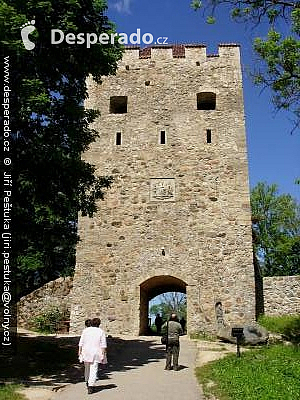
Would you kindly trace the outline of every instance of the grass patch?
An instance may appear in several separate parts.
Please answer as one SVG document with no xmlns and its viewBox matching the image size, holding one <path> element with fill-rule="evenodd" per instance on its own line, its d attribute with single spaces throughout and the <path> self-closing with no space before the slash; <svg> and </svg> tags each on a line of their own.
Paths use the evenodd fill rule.
<svg viewBox="0 0 300 400">
<path fill-rule="evenodd" d="M 26 400 L 26 397 L 23 395 L 19 393 L 16 393 L 16 390 L 20 389 L 22 387 L 19 385 L 2 385 L 4 386 L 0 386 L 0 400 Z"/>
<path fill-rule="evenodd" d="M 300 353 L 300 347 L 291 345 L 287 346 L 282 344 L 263 348 L 256 350 L 252 350 L 245 353 L 238 359 L 234 354 L 196 369 L 197 378 L 201 384 L 203 384 L 204 392 L 213 394 L 221 400 L 294 400 L 300 399 L 300 385 L 299 381 L 300 371 L 300 365 L 299 361 Z M 211 381 L 216 385 L 210 385 Z"/>
<path fill-rule="evenodd" d="M 214 336 L 205 332 L 193 332 L 189 334 L 190 339 L 193 339 L 209 341 L 216 341 L 216 336 Z"/>
<path fill-rule="evenodd" d="M 277 333 L 283 335 L 286 339 L 291 341 L 295 343 L 300 343 L 300 315 L 286 315 L 284 316 L 263 316 L 259 317 L 259 323 L 266 328 L 269 332 Z"/>
</svg>

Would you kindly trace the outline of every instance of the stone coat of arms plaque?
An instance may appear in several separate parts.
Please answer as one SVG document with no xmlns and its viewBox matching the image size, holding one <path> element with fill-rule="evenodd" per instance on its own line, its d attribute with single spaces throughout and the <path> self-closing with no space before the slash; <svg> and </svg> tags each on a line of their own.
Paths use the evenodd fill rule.
<svg viewBox="0 0 300 400">
<path fill-rule="evenodd" d="M 150 181 L 150 200 L 153 201 L 175 201 L 175 179 L 173 178 L 152 178 Z"/>
</svg>

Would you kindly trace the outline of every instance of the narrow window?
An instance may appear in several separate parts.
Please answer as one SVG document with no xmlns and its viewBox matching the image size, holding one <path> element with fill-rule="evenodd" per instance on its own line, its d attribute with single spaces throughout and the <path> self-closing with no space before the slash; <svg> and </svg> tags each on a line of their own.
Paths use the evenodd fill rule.
<svg viewBox="0 0 300 400">
<path fill-rule="evenodd" d="M 118 114 L 127 113 L 127 96 L 111 96 L 110 99 L 110 113 Z"/>
<path fill-rule="evenodd" d="M 121 145 L 121 132 L 117 132 L 116 135 L 116 145 Z"/>
<path fill-rule="evenodd" d="M 165 131 L 161 131 L 160 134 L 160 144 L 166 144 L 166 133 Z"/>
<path fill-rule="evenodd" d="M 217 324 L 223 326 L 224 324 L 224 314 L 222 304 L 221 302 L 217 302 L 215 306 L 215 310 L 217 322 Z"/>
<path fill-rule="evenodd" d="M 216 94 L 212 92 L 202 92 L 197 94 L 197 109 L 200 110 L 215 110 L 216 108 Z"/>
<path fill-rule="evenodd" d="M 206 135 L 207 143 L 211 143 L 211 130 L 209 129 L 206 130 Z"/>
</svg>

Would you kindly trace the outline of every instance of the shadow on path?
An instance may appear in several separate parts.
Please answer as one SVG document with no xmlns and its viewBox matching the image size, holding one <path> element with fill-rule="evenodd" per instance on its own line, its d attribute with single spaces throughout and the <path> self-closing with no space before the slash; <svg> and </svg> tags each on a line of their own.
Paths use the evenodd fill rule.
<svg viewBox="0 0 300 400">
<path fill-rule="evenodd" d="M 68 383 L 75 383 L 82 382 L 83 378 L 83 365 L 78 362 L 77 352 L 78 348 L 79 337 L 57 336 L 34 336 L 26 334 L 18 334 L 17 353 L 10 357 L 6 357 L 0 356 L 0 376 L 4 382 L 10 382 L 21 383 L 27 386 L 50 386 L 61 387 Z M 164 346 L 149 338 L 144 340 L 140 339 L 127 340 L 119 338 L 108 338 L 108 364 L 105 366 L 100 366 L 101 372 L 100 371 L 101 379 L 110 379 L 110 374 L 115 371 L 128 371 L 149 363 L 157 362 L 165 357 Z M 114 385 L 100 385 L 98 390 L 109 389 L 115 386 Z"/>
<path fill-rule="evenodd" d="M 155 340 L 147 339 L 142 339 L 125 340 L 118 338 L 113 338 L 109 340 L 108 349 L 108 365 L 103 367 L 103 374 L 115 371 L 126 371 L 137 368 L 145 364 L 156 362 L 165 358 L 165 353 L 164 346 L 158 344 Z"/>
</svg>

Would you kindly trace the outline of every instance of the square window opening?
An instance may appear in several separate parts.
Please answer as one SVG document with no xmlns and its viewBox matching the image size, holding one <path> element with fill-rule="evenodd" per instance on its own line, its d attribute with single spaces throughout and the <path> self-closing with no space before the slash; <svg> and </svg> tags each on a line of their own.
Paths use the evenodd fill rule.
<svg viewBox="0 0 300 400">
<path fill-rule="evenodd" d="M 197 94 L 197 110 L 215 110 L 216 108 L 216 94 L 212 92 L 202 92 Z"/>
<path fill-rule="evenodd" d="M 111 96 L 110 99 L 110 113 L 116 114 L 120 114 L 127 113 L 127 107 L 128 97 L 126 96 Z"/>
</svg>

